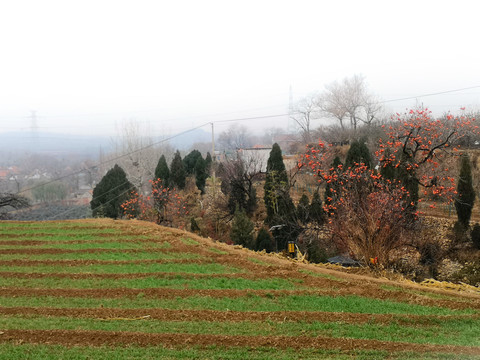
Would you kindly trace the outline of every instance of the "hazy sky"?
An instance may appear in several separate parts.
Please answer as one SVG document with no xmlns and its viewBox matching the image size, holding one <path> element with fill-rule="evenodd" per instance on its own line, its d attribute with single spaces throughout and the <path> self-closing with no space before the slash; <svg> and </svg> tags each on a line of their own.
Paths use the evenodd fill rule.
<svg viewBox="0 0 480 360">
<path fill-rule="evenodd" d="M 478 43 L 480 5 L 475 1 L 337 1 L 260 1 L 180 1 L 30 0 L 0 1 L 0 131 L 30 129 L 30 111 L 35 110 L 39 127 L 45 131 L 114 134 L 114 123 L 127 119 L 149 122 L 155 135 L 183 130 L 213 120 L 239 118 L 257 115 L 280 114 L 287 111 L 290 85 L 295 99 L 323 89 L 324 85 L 354 74 L 363 74 L 371 90 L 384 100 L 394 99 L 475 86 L 479 88 L 418 99 L 439 113 L 449 109 L 456 112 L 461 106 L 477 109 L 480 103 L 480 49 Z M 387 103 L 394 110 L 399 111 L 414 104 L 414 100 Z M 267 119 L 244 123 L 248 126 L 268 123 Z"/>
</svg>

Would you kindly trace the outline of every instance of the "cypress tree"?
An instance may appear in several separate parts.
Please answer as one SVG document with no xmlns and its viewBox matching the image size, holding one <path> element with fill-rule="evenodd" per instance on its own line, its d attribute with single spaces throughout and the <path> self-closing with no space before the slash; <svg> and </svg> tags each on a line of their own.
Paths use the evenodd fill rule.
<svg viewBox="0 0 480 360">
<path fill-rule="evenodd" d="M 266 180 L 264 187 L 264 199 L 267 212 L 266 224 L 276 227 L 273 233 L 277 246 L 277 250 L 281 250 L 285 249 L 287 241 L 292 240 L 296 240 L 301 230 L 296 220 L 294 205 L 289 193 L 288 177 L 285 166 L 283 162 L 282 153 L 279 145 L 275 143 L 272 148 L 267 164 Z"/>
<path fill-rule="evenodd" d="M 291 211 L 293 207 L 293 203 L 288 192 L 289 188 L 288 181 L 288 177 L 282 156 L 282 152 L 279 145 L 275 143 L 272 148 L 267 162 L 266 177 L 264 188 L 264 197 L 267 213 L 266 223 L 273 225 L 275 215 L 279 215 L 281 216 Z"/>
<path fill-rule="evenodd" d="M 92 200 L 91 200 L 90 204 L 93 216 L 103 216 L 117 219 L 123 215 L 121 206 L 129 197 L 132 191 L 135 191 L 135 187 L 128 180 L 126 174 L 122 168 L 116 164 L 112 169 L 110 169 L 93 190 Z"/>
<path fill-rule="evenodd" d="M 310 221 L 309 210 L 310 202 L 308 196 L 304 193 L 301 197 L 297 206 L 297 216 L 299 220 L 302 224 L 306 224 Z"/>
<path fill-rule="evenodd" d="M 259 231 L 256 238 L 255 245 L 255 249 L 256 251 L 260 251 L 264 250 L 268 253 L 274 251 L 275 245 L 274 247 L 274 242 L 272 237 L 268 230 L 262 227 Z"/>
<path fill-rule="evenodd" d="M 197 160 L 195 166 L 195 176 L 196 184 L 197 188 L 201 191 L 201 195 L 205 193 L 206 178 L 208 177 L 206 169 L 206 161 L 200 156 Z"/>
<path fill-rule="evenodd" d="M 205 160 L 206 164 L 206 168 L 207 174 L 210 174 L 212 164 L 213 160 L 211 155 L 208 151 Z"/>
<path fill-rule="evenodd" d="M 372 160 L 370 152 L 364 141 L 356 140 L 352 142 L 352 143 L 348 152 L 347 153 L 345 163 L 346 167 L 353 167 L 356 163 L 361 164 L 359 163 L 364 163 L 369 169 L 372 164 Z"/>
<path fill-rule="evenodd" d="M 169 182 L 170 172 L 164 155 L 162 155 L 159 160 L 155 170 L 155 176 L 154 180 L 161 179 L 164 186 L 167 187 Z"/>
<path fill-rule="evenodd" d="M 185 171 L 187 175 L 191 175 L 195 174 L 195 167 L 198 159 L 202 157 L 201 153 L 197 150 L 193 150 L 188 154 L 187 154 L 183 160 Z"/>
<path fill-rule="evenodd" d="M 181 158 L 180 152 L 177 150 L 173 159 L 170 166 L 170 185 L 178 188 L 179 189 L 184 189 L 186 184 L 186 174 L 183 162 Z"/>
<path fill-rule="evenodd" d="M 459 177 L 457 187 L 457 196 L 455 200 L 455 206 L 457 213 L 458 222 L 463 225 L 464 228 L 468 228 L 475 199 L 476 195 L 472 183 L 472 177 L 470 159 L 466 153 L 461 156 L 461 165 Z"/>
<path fill-rule="evenodd" d="M 253 235 L 254 225 L 253 223 L 242 209 L 237 209 L 234 218 L 231 230 L 230 235 L 231 240 L 236 244 L 241 245 L 247 248 L 254 249 L 254 239 Z"/>
<path fill-rule="evenodd" d="M 310 221 L 315 223 L 318 225 L 322 225 L 325 221 L 325 217 L 326 215 L 324 210 L 319 192 L 318 191 L 313 194 L 313 196 L 312 201 L 309 207 L 308 213 L 309 215 Z"/>
</svg>

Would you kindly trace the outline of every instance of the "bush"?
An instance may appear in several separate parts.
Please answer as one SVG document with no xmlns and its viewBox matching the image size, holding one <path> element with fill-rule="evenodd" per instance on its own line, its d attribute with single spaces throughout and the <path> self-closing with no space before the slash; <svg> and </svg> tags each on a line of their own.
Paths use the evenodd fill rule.
<svg viewBox="0 0 480 360">
<path fill-rule="evenodd" d="M 319 243 L 320 242 L 312 242 L 307 245 L 306 249 L 308 261 L 312 263 L 323 263 L 327 262 L 328 256 L 327 252 L 326 251 Z"/>
<path fill-rule="evenodd" d="M 252 222 L 248 217 L 243 210 L 237 209 L 233 222 L 232 227 L 230 234 L 230 238 L 235 244 L 244 246 L 244 247 L 252 249 L 254 248 L 254 241 L 253 234 L 254 226 Z"/>
<path fill-rule="evenodd" d="M 473 228 L 471 232 L 471 238 L 474 248 L 480 250 L 480 225 L 477 223 L 476 223 Z"/>
<path fill-rule="evenodd" d="M 256 251 L 260 251 L 264 250 L 268 253 L 273 251 L 275 250 L 275 246 L 273 238 L 266 228 L 261 228 L 257 236 L 255 244 L 255 249 Z"/>
</svg>

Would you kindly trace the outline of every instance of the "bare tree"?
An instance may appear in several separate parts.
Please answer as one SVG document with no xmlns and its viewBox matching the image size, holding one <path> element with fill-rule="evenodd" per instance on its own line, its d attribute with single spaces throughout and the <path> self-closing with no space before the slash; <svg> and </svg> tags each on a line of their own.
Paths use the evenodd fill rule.
<svg viewBox="0 0 480 360">
<path fill-rule="evenodd" d="M 311 128 L 313 120 L 319 119 L 320 115 L 320 109 L 318 105 L 318 96 L 312 95 L 301 99 L 293 108 L 293 112 L 290 116 L 296 123 L 300 127 L 301 131 L 302 140 L 306 143 L 310 143 L 312 140 Z"/>
<path fill-rule="evenodd" d="M 323 113 L 339 121 L 340 127 L 345 131 L 346 122 L 349 122 L 350 127 L 355 131 L 360 123 L 371 125 L 376 119 L 382 108 L 380 104 L 373 94 L 367 88 L 364 77 L 359 75 L 355 75 L 350 78 L 345 78 L 340 82 L 336 81 L 326 86 L 326 90 L 318 99 L 318 104 Z"/>
<path fill-rule="evenodd" d="M 220 134 L 218 140 L 218 145 L 225 150 L 232 150 L 250 147 L 253 145 L 252 140 L 252 136 L 247 127 L 242 125 L 233 124 L 226 130 Z"/>
<path fill-rule="evenodd" d="M 9 193 L 0 193 L 0 219 L 5 217 L 8 211 L 16 210 L 30 206 L 29 201 L 26 197 L 17 194 Z"/>
<path fill-rule="evenodd" d="M 162 150 L 154 146 L 151 127 L 148 123 L 144 123 L 134 120 L 129 120 L 121 123 L 117 130 L 118 135 L 113 141 L 115 152 L 110 156 L 114 158 L 120 156 L 122 158 L 114 160 L 126 171 L 129 179 L 138 190 L 142 189 L 146 190 L 146 186 L 149 180 L 153 179 L 155 168 L 161 153 L 167 155 L 174 152 L 166 144 Z"/>
<path fill-rule="evenodd" d="M 229 160 L 223 163 L 222 170 L 220 173 L 222 180 L 222 192 L 228 196 L 228 207 L 231 214 L 234 213 L 237 207 L 242 210 L 245 210 L 247 214 L 252 215 L 257 206 L 257 197 L 256 193 L 255 182 L 259 179 L 262 169 L 266 164 L 266 160 L 256 154 L 239 154 L 237 160 Z"/>
</svg>

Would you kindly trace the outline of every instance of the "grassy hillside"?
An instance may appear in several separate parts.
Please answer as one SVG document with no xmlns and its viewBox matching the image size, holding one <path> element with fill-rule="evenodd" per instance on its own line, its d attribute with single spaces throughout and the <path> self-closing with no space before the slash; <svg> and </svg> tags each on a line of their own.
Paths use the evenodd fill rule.
<svg viewBox="0 0 480 360">
<path fill-rule="evenodd" d="M 0 222 L 0 359 L 110 359 L 114 358 L 171 359 L 385 359 L 480 359 L 480 295 L 473 293 L 451 292 L 343 273 L 313 265 L 298 263 L 272 255 L 263 255 L 218 243 L 178 230 L 135 221 L 86 220 L 63 222 Z"/>
</svg>

